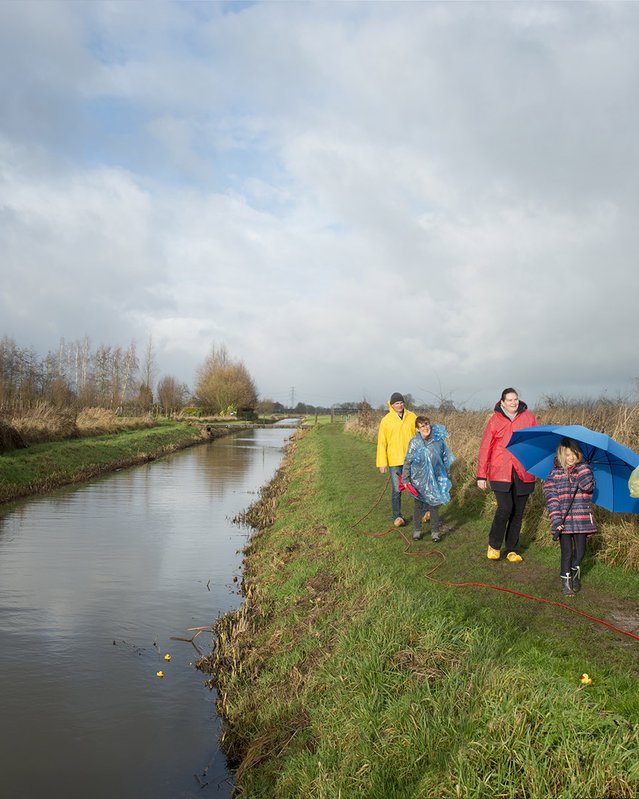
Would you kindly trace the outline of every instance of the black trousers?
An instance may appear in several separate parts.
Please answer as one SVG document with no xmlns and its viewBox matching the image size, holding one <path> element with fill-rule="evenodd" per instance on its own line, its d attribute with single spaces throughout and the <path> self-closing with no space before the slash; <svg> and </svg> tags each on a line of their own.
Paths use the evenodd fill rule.
<svg viewBox="0 0 639 799">
<path fill-rule="evenodd" d="M 585 554 L 587 538 L 586 534 L 560 534 L 561 563 L 560 574 L 565 575 L 570 574 L 572 569 L 577 569 L 580 565 Z"/>
<path fill-rule="evenodd" d="M 489 545 L 495 549 L 500 549 L 504 540 L 507 552 L 517 552 L 524 511 L 529 494 L 518 495 L 516 483 L 514 481 L 508 491 L 494 491 L 497 502 L 497 508 L 489 535 Z"/>
</svg>

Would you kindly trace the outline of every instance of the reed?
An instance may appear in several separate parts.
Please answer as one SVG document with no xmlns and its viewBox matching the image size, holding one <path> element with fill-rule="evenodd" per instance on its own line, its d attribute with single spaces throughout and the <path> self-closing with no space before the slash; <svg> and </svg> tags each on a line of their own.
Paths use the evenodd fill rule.
<svg viewBox="0 0 639 799">
<path fill-rule="evenodd" d="M 80 436 L 101 435 L 107 433 L 121 432 L 127 430 L 145 429 L 153 427 L 158 422 L 149 414 L 138 416 L 121 416 L 112 410 L 98 407 L 84 409 L 78 413 L 76 423 Z"/>
<path fill-rule="evenodd" d="M 81 437 L 86 437 L 116 433 L 128 430 L 151 428 L 157 423 L 150 415 L 131 417 L 119 415 L 113 410 L 97 407 L 84 409 L 78 413 L 71 409 L 55 406 L 45 401 L 38 401 L 31 406 L 18 412 L 8 413 L 4 416 L 5 423 L 17 432 L 27 444 L 59 441 Z"/>
<path fill-rule="evenodd" d="M 7 417 L 7 423 L 20 434 L 27 444 L 39 443 L 49 441 L 57 441 L 77 437 L 79 433 L 76 423 L 76 413 L 70 410 L 58 408 L 44 401 L 38 401 L 31 406 Z"/>
</svg>

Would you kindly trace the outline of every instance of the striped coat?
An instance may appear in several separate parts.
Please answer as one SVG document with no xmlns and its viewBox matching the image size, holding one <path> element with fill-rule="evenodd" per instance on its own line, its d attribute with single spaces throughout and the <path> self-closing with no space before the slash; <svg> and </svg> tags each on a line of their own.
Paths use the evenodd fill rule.
<svg viewBox="0 0 639 799">
<path fill-rule="evenodd" d="M 592 513 L 592 496 L 595 484 L 591 468 L 585 463 L 578 463 L 567 471 L 558 465 L 553 468 L 543 485 L 544 496 L 546 501 L 550 518 L 552 532 L 556 533 L 559 525 L 564 524 L 563 534 L 585 534 L 590 535 L 598 531 Z"/>
</svg>

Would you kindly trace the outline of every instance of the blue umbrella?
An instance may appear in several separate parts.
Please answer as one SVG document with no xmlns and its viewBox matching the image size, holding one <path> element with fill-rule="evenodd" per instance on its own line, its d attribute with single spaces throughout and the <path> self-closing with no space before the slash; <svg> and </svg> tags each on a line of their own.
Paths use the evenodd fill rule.
<svg viewBox="0 0 639 799">
<path fill-rule="evenodd" d="M 633 451 L 617 442 L 605 434 L 593 431 L 580 425 L 542 425 L 520 429 L 513 433 L 507 448 L 520 462 L 527 471 L 542 479 L 546 479 L 554 465 L 557 447 L 563 438 L 568 438 L 578 442 L 585 459 L 592 469 L 596 484 L 593 496 L 594 503 L 611 511 L 630 513 L 639 513 L 639 499 L 631 498 L 628 487 L 628 480 L 632 472 L 639 464 L 639 455 Z"/>
</svg>

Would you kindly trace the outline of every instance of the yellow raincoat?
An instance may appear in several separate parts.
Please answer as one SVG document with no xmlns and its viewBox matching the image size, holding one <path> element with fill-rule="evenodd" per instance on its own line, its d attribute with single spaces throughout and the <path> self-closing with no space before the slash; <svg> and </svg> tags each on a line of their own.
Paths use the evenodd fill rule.
<svg viewBox="0 0 639 799">
<path fill-rule="evenodd" d="M 403 465 L 408 444 L 415 433 L 415 426 L 416 414 L 405 408 L 402 420 L 388 402 L 389 411 L 381 420 L 378 432 L 376 466 L 378 467 L 399 466 Z"/>
</svg>

